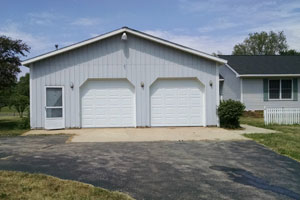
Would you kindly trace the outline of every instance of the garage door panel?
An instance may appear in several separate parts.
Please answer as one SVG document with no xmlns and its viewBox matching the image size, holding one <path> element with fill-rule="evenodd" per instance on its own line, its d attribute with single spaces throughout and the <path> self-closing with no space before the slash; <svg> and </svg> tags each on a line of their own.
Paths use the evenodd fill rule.
<svg viewBox="0 0 300 200">
<path fill-rule="evenodd" d="M 151 112 L 153 113 L 151 114 L 153 114 L 157 117 L 161 117 L 162 113 L 162 108 L 160 107 L 156 108 L 153 108 Z"/>
<path fill-rule="evenodd" d="M 184 107 L 185 108 L 178 107 L 178 109 L 177 110 L 179 115 L 186 115 L 186 114 L 189 110 L 188 109 Z"/>
<path fill-rule="evenodd" d="M 87 127 L 91 127 L 93 124 L 93 120 L 84 119 L 83 122 L 86 126 Z"/>
<path fill-rule="evenodd" d="M 135 126 L 135 102 L 134 89 L 132 85 L 126 80 L 90 80 L 81 88 L 82 110 L 82 127 L 131 127 Z"/>
<path fill-rule="evenodd" d="M 162 104 L 162 99 L 160 98 L 153 98 L 151 103 L 153 104 L 151 105 L 157 105 L 158 106 Z"/>
<path fill-rule="evenodd" d="M 103 118 L 99 119 L 95 119 L 92 123 L 90 127 L 94 127 L 94 123 L 101 124 L 103 124 L 107 122 L 107 119 Z"/>
<path fill-rule="evenodd" d="M 192 97 L 194 98 L 190 98 L 190 104 L 194 106 L 198 106 L 196 107 L 200 106 L 199 103 L 199 99 L 201 99 L 200 95 L 199 97 L 196 98 Z"/>
<path fill-rule="evenodd" d="M 127 106 L 131 104 L 132 99 L 126 98 L 125 97 L 124 99 L 120 100 L 119 104 L 120 102 L 120 105 Z"/>
<path fill-rule="evenodd" d="M 150 99 L 151 107 L 151 125 L 154 126 L 203 126 L 204 110 L 204 87 L 201 83 L 196 80 L 190 79 L 183 79 L 181 80 L 159 80 L 152 85 L 151 90 L 151 95 Z"/>
<path fill-rule="evenodd" d="M 190 116 L 200 116 L 202 111 L 204 110 L 200 107 L 197 108 L 194 108 L 190 110 Z"/>
<path fill-rule="evenodd" d="M 95 107 L 94 112 L 95 117 L 99 116 L 103 116 L 107 113 L 107 109 L 106 109 L 102 107 Z"/>
</svg>

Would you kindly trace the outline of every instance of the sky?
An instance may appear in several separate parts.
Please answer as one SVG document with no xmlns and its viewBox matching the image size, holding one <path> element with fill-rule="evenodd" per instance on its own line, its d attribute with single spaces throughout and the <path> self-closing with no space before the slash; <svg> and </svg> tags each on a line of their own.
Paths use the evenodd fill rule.
<svg viewBox="0 0 300 200">
<path fill-rule="evenodd" d="M 55 49 L 55 43 L 62 47 L 126 26 L 141 31 L 208 53 L 214 53 L 231 54 L 234 45 L 243 41 L 249 33 L 265 31 L 284 31 L 290 49 L 300 50 L 300 0 L 174 0 L 149 0 L 145 1 L 139 0 L 45 0 L 1 0 L 0 17 L 0 35 L 5 35 L 15 39 L 21 39 L 31 47 L 31 52 L 26 56 L 29 58 Z M 29 70 L 21 66 L 22 75 Z"/>
</svg>

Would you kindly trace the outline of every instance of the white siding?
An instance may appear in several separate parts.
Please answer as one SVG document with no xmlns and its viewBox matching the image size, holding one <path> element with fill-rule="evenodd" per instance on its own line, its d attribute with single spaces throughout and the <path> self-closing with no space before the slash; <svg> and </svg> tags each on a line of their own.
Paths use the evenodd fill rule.
<svg viewBox="0 0 300 200">
<path fill-rule="evenodd" d="M 44 128 L 44 103 L 44 86 L 65 86 L 65 123 L 67 128 L 81 127 L 80 106 L 80 87 L 87 79 L 94 78 L 126 78 L 135 86 L 136 100 L 136 121 L 137 126 L 150 126 L 149 87 L 158 77 L 196 77 L 205 85 L 206 111 L 206 125 L 217 125 L 216 106 L 216 100 L 218 92 L 216 91 L 217 73 L 216 63 L 199 57 L 128 34 L 128 40 L 125 42 L 120 40 L 121 34 L 104 40 L 34 63 L 31 69 L 31 95 L 32 128 Z M 74 82 L 74 88 L 70 89 L 70 82 Z M 209 81 L 213 81 L 213 87 L 209 86 Z M 139 85 L 144 82 L 144 89 Z"/>
<path fill-rule="evenodd" d="M 224 77 L 224 81 L 222 87 L 223 100 L 227 100 L 230 99 L 239 101 L 241 100 L 240 79 L 241 78 L 236 77 L 236 74 L 230 69 L 226 66 L 224 65 L 219 68 L 219 73 Z"/>
<path fill-rule="evenodd" d="M 298 78 L 298 101 L 288 100 L 272 100 L 264 101 L 263 92 L 263 78 L 243 78 L 243 102 L 245 105 L 247 110 L 263 110 L 265 106 L 268 107 L 274 107 L 278 108 L 285 107 L 300 107 L 300 100 L 299 102 L 300 95 L 299 91 L 300 85 L 300 81 Z"/>
</svg>

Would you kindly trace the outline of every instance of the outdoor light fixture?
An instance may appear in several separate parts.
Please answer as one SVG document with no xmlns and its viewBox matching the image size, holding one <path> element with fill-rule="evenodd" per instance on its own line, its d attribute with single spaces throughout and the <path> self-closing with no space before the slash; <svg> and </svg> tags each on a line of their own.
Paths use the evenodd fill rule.
<svg viewBox="0 0 300 200">
<path fill-rule="evenodd" d="M 141 82 L 141 87 L 144 88 L 144 82 Z"/>
<path fill-rule="evenodd" d="M 209 82 L 209 84 L 212 88 L 213 84 L 212 80 L 211 79 Z"/>
<path fill-rule="evenodd" d="M 73 89 L 74 87 L 74 86 L 73 82 L 70 82 L 70 88 Z"/>
<path fill-rule="evenodd" d="M 121 37 L 121 40 L 126 41 L 127 39 L 127 34 L 124 32 Z"/>
</svg>

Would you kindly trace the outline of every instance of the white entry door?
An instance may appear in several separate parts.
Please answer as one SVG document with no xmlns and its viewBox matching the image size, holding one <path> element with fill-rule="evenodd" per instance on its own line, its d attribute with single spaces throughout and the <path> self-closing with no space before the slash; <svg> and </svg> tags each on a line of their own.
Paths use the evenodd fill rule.
<svg viewBox="0 0 300 200">
<path fill-rule="evenodd" d="M 47 87 L 46 88 L 46 103 L 45 108 L 46 112 L 45 117 L 45 129 L 60 129 L 65 128 L 64 111 L 64 102 L 63 87 L 51 86 Z"/>
<path fill-rule="evenodd" d="M 198 80 L 192 79 L 180 79 L 164 80 L 162 79 L 155 82 L 151 88 L 151 126 L 204 126 L 204 87 Z"/>
<path fill-rule="evenodd" d="M 83 85 L 81 89 L 81 105 L 82 127 L 134 127 L 136 122 L 135 113 L 135 95 L 134 88 L 127 80 L 119 79 L 114 80 L 90 80 Z"/>
</svg>

